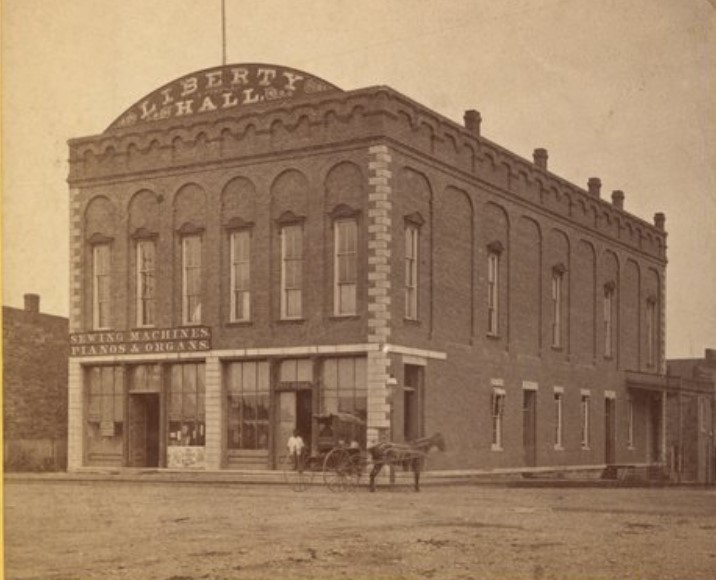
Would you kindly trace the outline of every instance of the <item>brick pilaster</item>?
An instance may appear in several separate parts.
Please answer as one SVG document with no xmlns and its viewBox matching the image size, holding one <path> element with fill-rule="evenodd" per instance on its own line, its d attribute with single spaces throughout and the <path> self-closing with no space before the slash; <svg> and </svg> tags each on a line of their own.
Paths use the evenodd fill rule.
<svg viewBox="0 0 716 580">
<path fill-rule="evenodd" d="M 205 469 L 210 470 L 217 470 L 222 468 L 222 435 L 224 431 L 222 405 L 221 371 L 219 358 L 215 356 L 207 356 L 205 363 L 205 426 L 206 430 L 205 445 Z"/>
<path fill-rule="evenodd" d="M 82 226 L 81 206 L 79 198 L 79 191 L 72 187 L 70 190 L 70 315 L 69 322 L 70 332 L 76 332 L 82 330 Z"/>
<path fill-rule="evenodd" d="M 392 159 L 387 146 L 379 145 L 369 147 L 369 179 L 367 223 L 368 227 L 368 332 L 367 339 L 369 343 L 383 344 L 389 341 L 391 331 L 391 278 L 390 274 L 392 243 L 392 195 L 390 163 Z M 390 361 L 387 352 L 379 350 L 369 352 L 367 362 L 368 393 L 367 397 L 368 413 L 367 442 L 369 446 L 380 440 L 382 432 L 386 434 L 390 428 L 390 396 L 387 385 Z"/>
<path fill-rule="evenodd" d="M 68 471 L 74 470 L 82 466 L 84 461 L 83 436 L 83 424 L 82 368 L 79 362 L 70 359 L 68 365 Z"/>
</svg>

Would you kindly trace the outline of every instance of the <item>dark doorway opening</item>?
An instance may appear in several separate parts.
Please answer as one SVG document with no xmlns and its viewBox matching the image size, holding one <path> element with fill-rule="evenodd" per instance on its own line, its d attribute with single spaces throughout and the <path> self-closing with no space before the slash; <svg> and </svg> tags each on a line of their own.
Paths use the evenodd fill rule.
<svg viewBox="0 0 716 580">
<path fill-rule="evenodd" d="M 409 441 L 416 439 L 424 435 L 423 431 L 422 408 L 422 397 L 423 367 L 415 365 L 405 364 L 404 369 L 403 412 L 403 434 L 404 440 Z"/>
<path fill-rule="evenodd" d="M 302 437 L 304 441 L 309 445 L 312 440 L 312 418 L 313 412 L 312 401 L 312 390 L 301 390 L 296 392 L 296 429 Z"/>
<path fill-rule="evenodd" d="M 532 390 L 523 390 L 523 436 L 524 460 L 526 466 L 536 466 L 536 391 Z"/>
<path fill-rule="evenodd" d="M 129 467 L 159 467 L 160 459 L 160 401 L 159 394 L 131 394 L 129 404 Z"/>
<path fill-rule="evenodd" d="M 605 401 L 605 462 L 608 464 L 612 464 L 616 462 L 616 438 L 615 403 L 614 399 L 607 398 Z"/>
</svg>

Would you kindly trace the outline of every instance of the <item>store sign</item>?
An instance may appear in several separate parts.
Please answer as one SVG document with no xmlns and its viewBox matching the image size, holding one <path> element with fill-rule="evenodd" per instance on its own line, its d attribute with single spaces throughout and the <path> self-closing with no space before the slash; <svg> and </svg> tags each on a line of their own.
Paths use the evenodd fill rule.
<svg viewBox="0 0 716 580">
<path fill-rule="evenodd" d="M 109 130 L 133 126 L 171 118 L 187 117 L 262 103 L 294 98 L 301 96 L 340 89 L 312 75 L 285 67 L 257 64 L 244 64 L 218 67 L 185 76 L 155 91 L 137 103 L 110 125 Z"/>
<path fill-rule="evenodd" d="M 205 351 L 211 349 L 211 332 L 209 327 L 187 327 L 185 328 L 151 329 L 141 330 L 93 332 L 70 334 L 70 356 L 96 356 L 138 354 L 154 354 Z"/>
</svg>

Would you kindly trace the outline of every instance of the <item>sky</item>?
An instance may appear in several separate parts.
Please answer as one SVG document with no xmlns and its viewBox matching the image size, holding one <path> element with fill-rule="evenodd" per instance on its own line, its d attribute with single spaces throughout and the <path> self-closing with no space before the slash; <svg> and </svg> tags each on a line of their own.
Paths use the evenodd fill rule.
<svg viewBox="0 0 716 580">
<path fill-rule="evenodd" d="M 227 63 L 262 62 L 288 66 L 311 73 L 346 90 L 385 84 L 458 123 L 467 108 L 481 111 L 483 136 L 530 160 L 536 146 L 549 149 L 549 170 L 583 187 L 592 176 L 601 177 L 603 198 L 615 189 L 625 190 L 625 210 L 651 222 L 655 212 L 665 212 L 668 235 L 667 302 L 667 357 L 702 357 L 704 348 L 716 348 L 716 7 L 708 0 L 387 0 L 226 0 Z M 41 311 L 66 316 L 69 310 L 68 138 L 100 134 L 117 116 L 154 89 L 188 73 L 222 64 L 221 0 L 2 0 L 2 133 L 3 305 L 22 307 L 24 292 L 41 294 Z"/>
</svg>

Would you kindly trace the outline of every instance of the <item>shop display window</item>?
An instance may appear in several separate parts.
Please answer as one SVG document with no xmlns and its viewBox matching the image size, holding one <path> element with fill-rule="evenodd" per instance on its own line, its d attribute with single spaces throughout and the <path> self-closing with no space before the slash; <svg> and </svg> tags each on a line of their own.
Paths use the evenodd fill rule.
<svg viewBox="0 0 716 580">
<path fill-rule="evenodd" d="M 169 446 L 205 446 L 205 394 L 204 363 L 172 365 L 170 375 L 170 383 L 168 391 L 169 438 Z"/>
<path fill-rule="evenodd" d="M 227 363 L 227 425 L 228 429 L 227 438 L 227 449 L 260 450 L 267 450 L 269 442 L 269 366 L 267 361 L 248 361 Z"/>
</svg>

